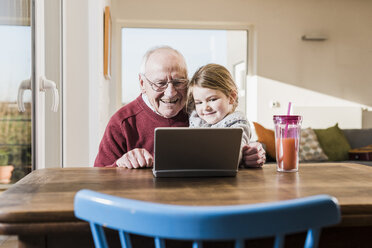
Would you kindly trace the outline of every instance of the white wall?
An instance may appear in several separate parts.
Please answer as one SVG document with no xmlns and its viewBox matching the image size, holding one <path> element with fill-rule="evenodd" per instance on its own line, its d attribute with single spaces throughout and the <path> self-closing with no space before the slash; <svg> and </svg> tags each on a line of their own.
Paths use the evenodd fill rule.
<svg viewBox="0 0 372 248">
<path fill-rule="evenodd" d="M 248 81 L 248 86 L 252 91 L 252 98 L 248 100 L 248 104 L 258 104 L 258 108 L 253 110 L 247 109 L 250 119 L 259 121 L 266 125 L 271 125 L 272 112 L 286 113 L 286 107 L 273 110 L 267 106 L 272 99 L 280 99 L 283 107 L 291 100 L 298 104 L 312 104 L 316 102 L 326 104 L 332 104 L 335 99 L 345 105 L 359 103 L 366 106 L 372 106 L 372 79 L 369 72 L 372 64 L 372 15 L 372 2 L 361 0 L 339 0 L 307 1 L 285 0 L 281 1 L 271 0 L 262 1 L 256 0 L 241 0 L 221 1 L 210 0 L 198 1 L 194 0 L 186 1 L 160 0 L 155 2 L 140 0 L 136 1 L 124 0 L 113 0 L 114 12 L 114 21 L 121 21 L 143 23 L 151 26 L 155 23 L 163 23 L 175 26 L 187 27 L 196 23 L 200 25 L 214 23 L 220 27 L 224 25 L 228 26 L 243 25 L 253 27 L 252 38 L 253 44 L 251 65 L 253 72 Z M 328 39 L 322 42 L 302 41 L 301 36 L 307 34 L 324 35 Z M 295 86 L 297 90 L 291 89 L 292 94 L 282 94 L 272 89 L 280 85 Z M 323 96 L 310 96 L 303 98 L 302 93 L 307 95 L 313 92 L 317 92 Z M 120 84 L 119 79 L 115 79 L 115 83 Z"/>
<path fill-rule="evenodd" d="M 97 1 L 81 0 L 77 1 L 71 0 L 64 0 L 63 12 L 64 14 L 63 49 L 64 53 L 63 68 L 64 105 L 63 122 L 64 129 L 63 144 L 63 150 L 64 158 L 63 162 L 65 167 L 78 166 L 93 166 L 94 160 L 98 150 L 98 145 L 101 138 L 104 128 L 109 117 L 109 108 L 110 100 L 109 93 L 110 81 L 105 79 L 103 75 L 103 21 L 104 7 L 111 4 L 109 0 L 101 0 Z"/>
<path fill-rule="evenodd" d="M 362 116 L 362 124 L 363 128 L 372 128 L 372 111 L 370 111 L 364 110 Z"/>
<path fill-rule="evenodd" d="M 251 55 L 249 67 L 252 69 L 248 79 L 249 95 L 248 104 L 258 104 L 258 109 L 248 110 L 249 118 L 270 125 L 274 111 L 283 112 L 280 108 L 274 110 L 268 107 L 270 101 L 277 98 L 284 107 L 290 99 L 297 104 L 305 104 L 317 102 L 332 102 L 333 97 L 354 103 L 372 106 L 370 69 L 372 62 L 372 1 L 358 0 L 326 0 L 322 1 L 288 0 L 279 1 L 273 0 L 236 0 L 224 1 L 216 0 L 190 1 L 170 0 L 147 1 L 112 0 L 113 29 L 112 82 L 103 78 L 103 13 L 105 5 L 112 5 L 110 0 L 98 0 L 94 1 L 84 0 L 64 0 L 65 9 L 64 24 L 64 105 L 64 139 L 65 165 L 70 166 L 92 165 L 104 129 L 110 116 L 120 106 L 120 67 L 115 62 L 121 51 L 116 26 L 118 21 L 141 23 L 143 28 L 154 23 L 163 23 L 163 27 L 169 26 L 186 28 L 190 26 L 211 27 L 252 27 L 249 51 Z M 301 40 L 301 35 L 314 33 L 329 37 L 325 42 L 306 42 Z M 273 89 L 281 84 L 290 87 L 296 87 L 295 94 L 279 94 Z M 317 101 L 311 96 L 302 97 L 299 93 L 308 94 L 307 90 L 318 92 Z M 292 96 L 298 97 L 292 100 Z"/>
<path fill-rule="evenodd" d="M 303 115 L 304 121 L 304 127 L 322 128 L 332 126 L 339 121 L 340 127 L 347 128 L 362 128 L 362 109 L 359 104 L 348 101 L 317 92 L 280 82 L 261 77 L 258 77 L 257 92 L 262 92 L 258 98 L 257 102 L 258 108 L 258 114 L 257 118 L 264 126 L 273 128 L 273 115 L 281 115 L 287 113 L 289 100 L 292 104 L 292 114 L 296 114 Z M 314 114 L 319 108 L 323 108 L 324 111 L 320 111 L 318 116 Z M 359 115 L 361 117 L 350 120 L 351 116 L 346 113 L 352 114 L 354 117 Z M 343 109 L 346 114 L 342 115 L 337 113 Z M 275 102 L 278 107 L 272 107 L 271 102 Z M 304 113 L 303 113 L 299 110 L 304 110 Z M 311 118 L 312 120 L 306 119 L 304 118 Z M 328 118 L 328 120 L 324 120 L 324 118 Z"/>
</svg>

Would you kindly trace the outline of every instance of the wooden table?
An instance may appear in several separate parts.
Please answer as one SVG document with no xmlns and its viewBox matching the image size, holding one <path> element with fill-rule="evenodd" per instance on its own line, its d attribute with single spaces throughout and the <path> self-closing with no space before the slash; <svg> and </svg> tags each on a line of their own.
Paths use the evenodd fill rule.
<svg viewBox="0 0 372 248">
<path fill-rule="evenodd" d="M 72 247 L 65 243 L 72 239 L 75 247 L 85 247 L 87 243 L 81 238 L 83 234 L 87 237 L 91 235 L 87 223 L 75 219 L 73 211 L 73 201 L 75 193 L 81 189 L 89 189 L 124 197 L 141 200 L 164 203 L 188 205 L 224 205 L 247 204 L 285 200 L 319 194 L 329 194 L 337 198 L 341 207 L 342 215 L 342 223 L 335 227 L 325 229 L 321 239 L 321 246 L 326 247 L 331 242 L 333 247 L 355 247 L 356 242 L 361 247 L 367 247 L 372 245 L 372 174 L 372 167 L 357 164 L 341 163 L 323 163 L 319 164 L 300 164 L 299 173 L 277 173 L 274 164 L 267 164 L 261 169 L 246 169 L 240 170 L 236 177 L 196 178 L 154 178 L 150 169 L 131 170 L 123 168 L 81 168 L 43 169 L 32 172 L 0 195 L 0 234 L 11 235 L 19 235 L 19 247 Z"/>
</svg>

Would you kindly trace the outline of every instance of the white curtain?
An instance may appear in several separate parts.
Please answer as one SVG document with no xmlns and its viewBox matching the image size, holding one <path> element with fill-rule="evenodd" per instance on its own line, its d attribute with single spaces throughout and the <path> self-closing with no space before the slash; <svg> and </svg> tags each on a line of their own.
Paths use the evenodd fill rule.
<svg viewBox="0 0 372 248">
<path fill-rule="evenodd" d="M 26 26 L 30 26 L 30 4 L 31 0 L 0 0 L 0 25 L 11 25 Z"/>
</svg>

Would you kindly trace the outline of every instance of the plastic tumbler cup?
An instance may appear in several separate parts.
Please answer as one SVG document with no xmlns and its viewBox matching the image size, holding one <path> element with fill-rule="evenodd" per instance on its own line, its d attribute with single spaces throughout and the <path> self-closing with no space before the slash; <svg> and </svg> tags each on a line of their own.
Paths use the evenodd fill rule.
<svg viewBox="0 0 372 248">
<path fill-rule="evenodd" d="M 276 153 L 277 167 L 277 171 L 282 172 L 298 172 L 299 157 L 299 153 L 300 137 L 301 128 L 302 116 L 290 115 L 274 115 L 273 119 L 275 126 L 275 141 Z"/>
</svg>

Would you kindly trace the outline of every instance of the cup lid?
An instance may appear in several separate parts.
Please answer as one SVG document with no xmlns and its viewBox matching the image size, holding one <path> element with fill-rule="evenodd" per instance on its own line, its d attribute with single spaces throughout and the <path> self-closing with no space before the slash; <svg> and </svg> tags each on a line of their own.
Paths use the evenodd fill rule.
<svg viewBox="0 0 372 248">
<path fill-rule="evenodd" d="M 274 115 L 273 118 L 274 121 L 297 121 L 302 120 L 302 116 L 296 115 Z"/>
</svg>

